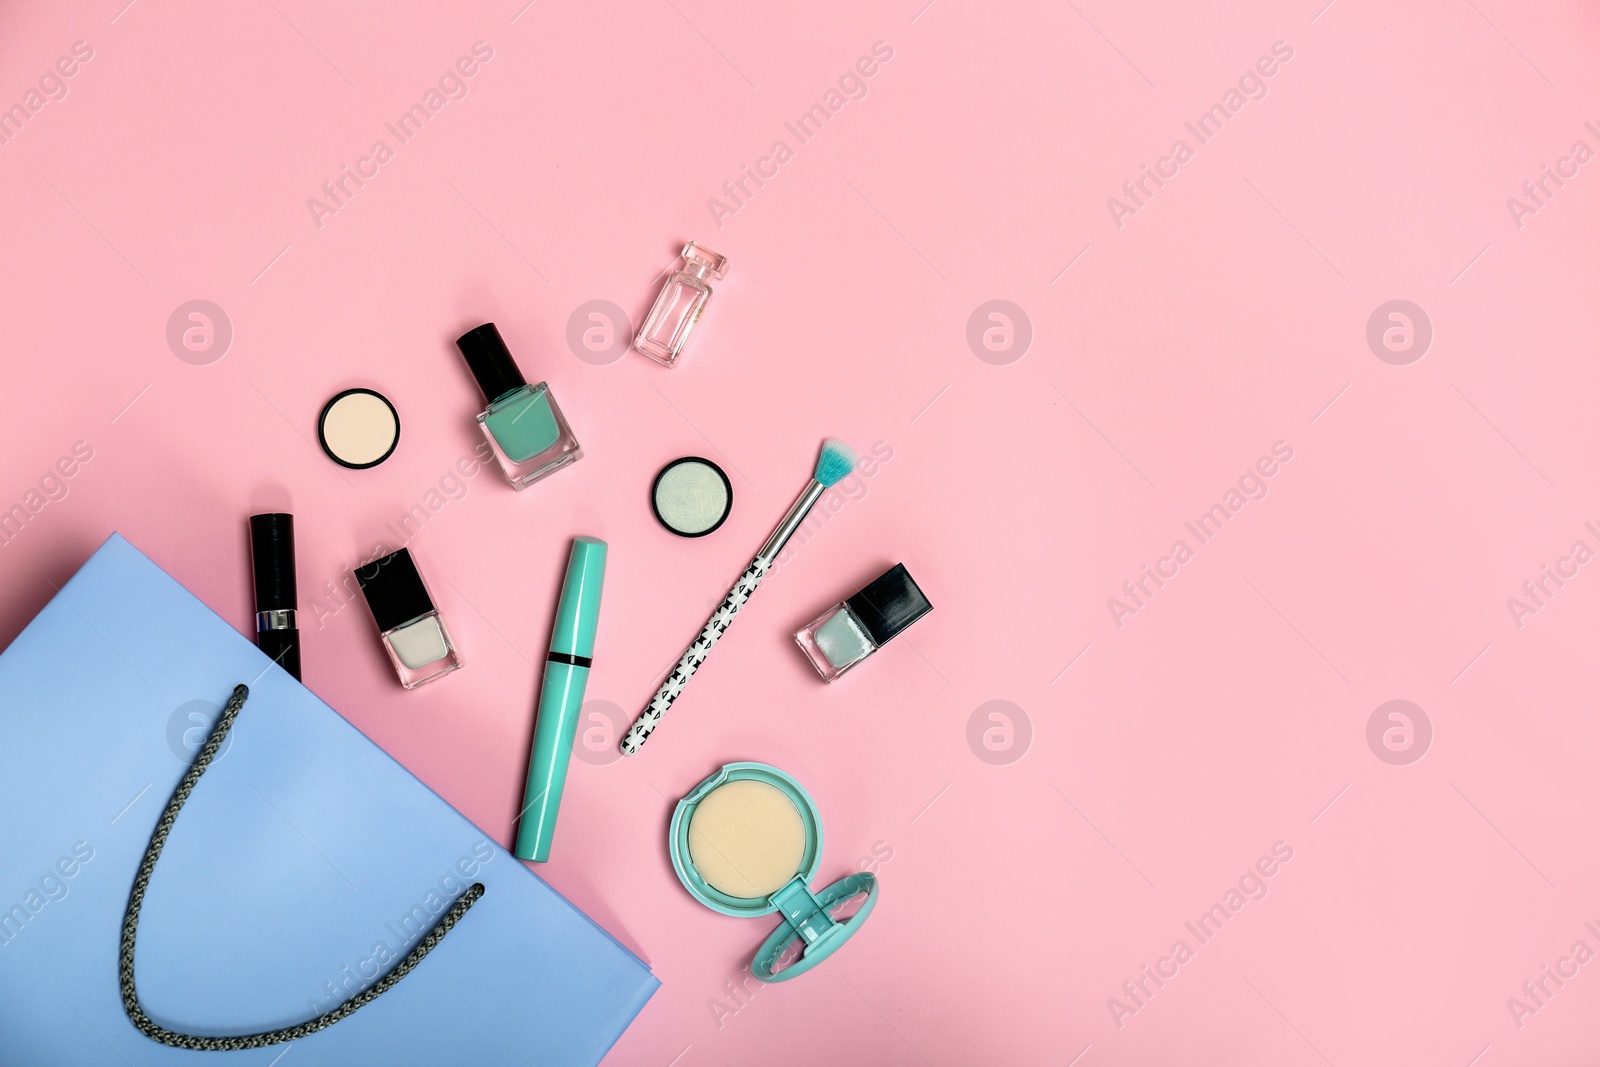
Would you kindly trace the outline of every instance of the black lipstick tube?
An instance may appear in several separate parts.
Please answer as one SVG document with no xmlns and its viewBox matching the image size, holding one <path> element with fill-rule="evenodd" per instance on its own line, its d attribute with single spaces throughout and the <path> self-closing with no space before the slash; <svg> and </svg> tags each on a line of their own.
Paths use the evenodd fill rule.
<svg viewBox="0 0 1600 1067">
<path fill-rule="evenodd" d="M 269 513 L 250 516 L 250 523 L 256 607 L 257 646 L 297 680 L 301 678 L 300 644 L 297 626 L 297 595 L 293 524 L 293 515 L 284 513 Z"/>
</svg>

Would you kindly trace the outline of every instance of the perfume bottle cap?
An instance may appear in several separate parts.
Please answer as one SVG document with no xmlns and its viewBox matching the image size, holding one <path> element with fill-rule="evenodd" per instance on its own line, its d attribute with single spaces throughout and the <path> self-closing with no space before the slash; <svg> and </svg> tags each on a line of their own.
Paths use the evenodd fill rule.
<svg viewBox="0 0 1600 1067">
<path fill-rule="evenodd" d="M 881 646 L 932 610 L 931 604 L 911 577 L 903 564 L 897 564 L 846 601 L 876 645 Z"/>
<path fill-rule="evenodd" d="M 491 403 L 508 393 L 525 385 L 526 380 L 512 357 L 495 324 L 490 321 L 470 330 L 457 339 L 456 343 L 485 396 Z"/>
<path fill-rule="evenodd" d="M 433 611 L 435 606 L 408 550 L 403 548 L 354 571 L 356 578 L 380 631 L 385 632 Z"/>
<path fill-rule="evenodd" d="M 720 279 L 725 276 L 728 266 L 727 258 L 692 241 L 685 244 L 680 253 L 686 264 L 685 271 L 702 278 Z"/>
<path fill-rule="evenodd" d="M 254 585 L 258 612 L 297 608 L 297 599 L 293 515 L 284 513 L 264 513 L 250 516 Z"/>
</svg>

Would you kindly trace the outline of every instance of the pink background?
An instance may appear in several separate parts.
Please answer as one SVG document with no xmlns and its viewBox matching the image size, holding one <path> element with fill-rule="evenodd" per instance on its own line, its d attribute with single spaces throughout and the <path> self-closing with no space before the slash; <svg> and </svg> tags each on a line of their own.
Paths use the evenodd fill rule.
<svg viewBox="0 0 1600 1067">
<path fill-rule="evenodd" d="M 813 3 L 770 12 L 718 1 L 345 6 L 109 0 L 8 6 L 0 19 L 0 105 L 19 101 L 78 40 L 94 55 L 1 149 L 0 508 L 19 503 L 79 440 L 94 456 L 0 552 L 0 639 L 11 639 L 107 534 L 118 529 L 242 630 L 251 617 L 244 516 L 271 508 L 298 515 L 306 683 L 504 844 L 521 794 L 535 682 L 570 536 L 592 533 L 613 545 L 591 697 L 634 714 L 799 488 L 825 434 L 893 454 L 766 585 L 640 758 L 573 765 L 554 857 L 539 873 L 649 961 L 664 984 L 607 1063 L 1144 1064 L 1580 1064 L 1599 1054 L 1600 962 L 1518 1020 L 1506 1002 L 1600 925 L 1596 691 L 1600 564 L 1589 563 L 1519 626 L 1506 602 L 1600 524 L 1594 301 L 1600 162 L 1587 163 L 1519 226 L 1505 202 L 1600 124 L 1594 4 L 1465 0 L 1180 4 Z M 736 1000 L 728 991 L 770 924 L 715 916 L 679 889 L 663 844 L 672 803 L 722 761 L 775 762 L 807 785 L 826 819 L 825 879 L 877 862 L 883 903 L 858 938 L 811 976 Z M 399 689 L 361 604 L 311 623 L 316 599 L 472 451 L 481 399 L 450 342 L 482 320 L 497 321 L 531 380 L 548 380 L 587 451 L 581 464 L 517 495 L 491 470 L 464 480 L 410 543 L 469 662 L 460 674 L 413 693 Z M 679 243 L 694 238 L 732 261 L 685 361 L 669 373 L 635 354 L 597 366 L 568 348 L 567 319 L 587 300 L 612 300 L 638 322 Z M 860 581 L 903 559 L 937 609 L 837 686 L 819 684 L 789 634 Z M 665 460 L 699 452 L 724 463 L 738 496 L 727 526 L 703 541 L 672 538 L 648 514 L 647 485 Z M 371 472 L 337 469 L 311 443 L 320 405 L 354 384 L 385 391 L 405 424 L 397 455 Z M 218 361 L 191 366 L 168 349 L 167 317 L 192 298 L 223 307 L 235 336 Z M 1367 346 L 1367 318 L 1393 298 L 1424 308 L 1434 339 L 1420 361 L 1392 366 Z M 1434 734 L 1423 759 L 1395 766 L 1368 747 L 1368 718 L 1393 698 L 1418 704 Z M 1021 359 L 995 366 L 968 347 L 968 317 L 992 298 L 1022 307 L 1034 335 Z M 479 40 L 494 54 L 414 140 L 398 147 L 384 130 Z M 784 129 L 881 40 L 894 53 L 809 144 Z M 1185 529 L 1279 441 L 1294 453 L 1209 544 Z M 1281 40 L 1293 54 L 1208 144 L 1184 129 Z M 1294 853 L 1208 945 L 1185 930 L 1280 841 Z M 305 201 L 383 137 L 397 152 L 338 213 L 315 223 Z M 1119 228 L 1106 202 L 1182 137 L 1196 153 Z M 1119 627 L 1106 602 L 1182 538 L 1195 555 Z M 715 221 L 706 201 L 783 138 L 794 155 L 734 213 Z M 1195 954 L 1138 1006 L 1122 990 L 1182 938 Z M 969 745 L 969 720 L 990 700 L 1011 701 L 1011 733 Z"/>
</svg>

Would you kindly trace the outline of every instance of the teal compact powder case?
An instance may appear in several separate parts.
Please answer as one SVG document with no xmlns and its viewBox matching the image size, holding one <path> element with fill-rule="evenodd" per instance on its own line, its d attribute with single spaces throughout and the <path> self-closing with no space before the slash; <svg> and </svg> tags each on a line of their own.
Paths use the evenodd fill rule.
<svg viewBox="0 0 1600 1067">
<path fill-rule="evenodd" d="M 749 969 L 762 982 L 785 981 L 804 973 L 833 953 L 858 930 L 876 904 L 879 883 L 871 872 L 852 874 L 815 892 L 808 888 L 820 869 L 823 840 L 820 816 L 812 797 L 790 776 L 776 767 L 756 762 L 729 763 L 702 781 L 676 805 L 669 829 L 669 852 L 679 879 L 692 896 L 711 909 L 730 916 L 756 917 L 777 913 L 782 921 L 760 946 Z M 856 912 L 841 919 L 834 916 L 844 903 L 865 895 Z"/>
</svg>

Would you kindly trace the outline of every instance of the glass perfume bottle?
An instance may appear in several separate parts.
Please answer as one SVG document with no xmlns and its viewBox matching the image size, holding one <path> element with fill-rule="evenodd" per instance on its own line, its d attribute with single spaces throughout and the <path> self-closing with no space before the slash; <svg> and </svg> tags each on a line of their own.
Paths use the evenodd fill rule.
<svg viewBox="0 0 1600 1067">
<path fill-rule="evenodd" d="M 477 420 L 511 486 L 519 491 L 582 458 L 582 450 L 545 382 L 529 385 L 512 358 L 494 322 L 476 327 L 459 338 L 456 343 L 489 403 Z"/>
<path fill-rule="evenodd" d="M 853 596 L 834 606 L 796 633 L 795 639 L 824 681 L 831 683 L 930 611 L 932 606 L 902 564 L 897 564 Z"/>
<path fill-rule="evenodd" d="M 683 268 L 674 272 L 667 280 L 634 340 L 634 348 L 668 368 L 676 364 L 713 292 L 705 279 L 721 280 L 727 272 L 726 258 L 691 241 L 683 246 L 680 254 L 684 262 Z"/>
<path fill-rule="evenodd" d="M 403 548 L 354 571 L 355 576 L 379 629 L 382 641 L 404 689 L 412 689 L 450 673 L 462 666 L 462 661 L 408 550 Z"/>
</svg>

